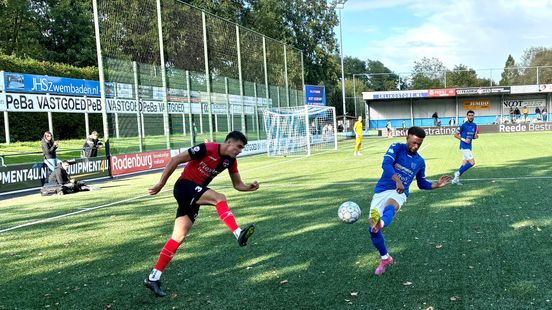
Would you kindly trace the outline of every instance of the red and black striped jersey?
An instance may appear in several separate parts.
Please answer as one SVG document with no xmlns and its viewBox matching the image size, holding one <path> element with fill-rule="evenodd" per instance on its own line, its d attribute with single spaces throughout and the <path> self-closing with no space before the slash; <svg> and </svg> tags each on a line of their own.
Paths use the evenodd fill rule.
<svg viewBox="0 0 552 310">
<path fill-rule="evenodd" d="M 220 154 L 220 144 L 212 142 L 208 142 L 197 145 L 188 149 L 191 159 L 185 167 L 179 179 L 185 179 L 204 186 L 207 186 L 215 177 L 226 169 L 228 169 L 230 173 L 238 173 L 238 168 L 236 159 L 229 156 L 224 156 Z"/>
</svg>

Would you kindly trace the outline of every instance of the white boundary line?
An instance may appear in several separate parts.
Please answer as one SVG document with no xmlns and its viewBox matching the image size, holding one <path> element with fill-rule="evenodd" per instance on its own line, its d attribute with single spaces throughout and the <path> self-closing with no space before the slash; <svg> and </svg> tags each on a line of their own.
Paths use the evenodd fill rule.
<svg viewBox="0 0 552 310">
<path fill-rule="evenodd" d="M 89 208 L 83 208 L 73 212 L 62 214 L 57 216 L 51 217 L 36 221 L 26 223 L 18 225 L 8 228 L 0 230 L 0 233 L 2 233 L 21 228 L 51 221 L 58 219 L 91 211 L 99 209 L 108 207 L 122 203 L 131 201 L 150 196 L 151 195 L 147 194 L 118 201 L 107 204 Z M 167 189 L 160 192 L 169 191 Z"/>
<path fill-rule="evenodd" d="M 103 205 L 98 206 L 89 208 L 82 208 L 77 211 L 72 212 L 63 214 L 57 216 L 51 217 L 36 221 L 26 223 L 0 230 L 0 234 L 6 232 L 25 227 L 43 223 L 66 217 L 92 211 L 99 209 L 108 207 L 122 203 L 131 201 L 150 196 L 151 195 L 147 194 L 122 200 Z M 275 165 L 307 158 L 336 150 L 330 150 L 325 152 L 315 154 L 308 157 L 307 156 L 303 157 L 295 158 L 288 160 L 279 162 L 273 164 Z M 169 189 L 166 189 L 159 192 L 158 194 L 164 192 L 169 191 Z M 257 168 L 246 170 L 249 171 L 256 170 Z M 265 168 L 269 165 L 261 167 Z"/>
<path fill-rule="evenodd" d="M 98 209 L 105 208 L 119 204 L 136 200 L 142 198 L 149 197 L 150 195 L 146 194 L 114 202 L 107 204 L 89 208 L 83 208 L 76 211 L 55 216 L 36 221 L 26 223 L 0 230 L 0 233 L 8 232 L 16 229 L 30 226 L 52 221 L 58 219 L 83 213 L 93 211 Z M 295 183 L 291 182 L 279 183 L 273 183 L 267 182 L 261 183 L 261 186 L 266 187 L 286 187 L 292 185 L 304 185 L 308 184 L 317 185 L 345 185 L 368 184 L 374 184 L 378 181 L 356 181 L 352 182 L 335 182 L 305 183 Z M 462 178 L 462 181 L 496 181 L 519 180 L 529 180 L 552 179 L 552 176 L 527 176 L 523 177 L 514 177 L 492 178 Z M 299 160 L 311 158 L 314 156 L 334 151 L 334 150 L 324 152 L 305 157 L 295 158 L 264 166 L 261 168 L 265 168 L 268 166 L 272 166 Z M 162 193 L 171 190 L 166 188 L 158 193 Z M 253 168 L 246 171 L 252 171 L 259 168 Z M 230 187 L 228 186 L 218 186 L 221 188 Z"/>
<path fill-rule="evenodd" d="M 431 145 L 432 144 L 427 143 L 429 144 L 424 145 L 419 151 L 418 149 L 418 153 L 420 153 Z"/>
</svg>

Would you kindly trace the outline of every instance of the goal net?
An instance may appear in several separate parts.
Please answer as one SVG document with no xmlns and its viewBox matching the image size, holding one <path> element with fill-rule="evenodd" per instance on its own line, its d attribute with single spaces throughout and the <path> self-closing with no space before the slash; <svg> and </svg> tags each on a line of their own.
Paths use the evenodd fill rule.
<svg viewBox="0 0 552 310">
<path fill-rule="evenodd" d="M 307 156 L 316 151 L 331 150 L 337 150 L 336 114 L 334 107 L 316 106 L 306 105 L 302 107 L 296 107 L 273 109 L 267 109 L 263 111 L 265 129 L 267 137 L 267 148 L 269 156 Z"/>
</svg>

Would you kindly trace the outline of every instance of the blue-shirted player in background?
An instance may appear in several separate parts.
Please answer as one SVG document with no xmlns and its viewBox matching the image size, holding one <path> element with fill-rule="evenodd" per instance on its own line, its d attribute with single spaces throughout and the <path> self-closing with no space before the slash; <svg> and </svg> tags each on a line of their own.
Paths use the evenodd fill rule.
<svg viewBox="0 0 552 310">
<path fill-rule="evenodd" d="M 474 118 L 474 111 L 470 110 L 467 113 L 467 121 L 457 128 L 456 132 L 453 136 L 459 140 L 460 140 L 460 150 L 462 154 L 463 158 L 462 164 L 458 170 L 454 173 L 454 177 L 451 184 L 460 184 L 460 176 L 466 171 L 475 165 L 475 161 L 472 152 L 472 140 L 478 138 L 478 130 L 477 125 L 473 122 Z"/>
<path fill-rule="evenodd" d="M 432 183 L 426 180 L 425 175 L 425 161 L 417 152 L 425 137 L 425 131 L 419 127 L 411 127 L 408 131 L 406 144 L 400 143 L 395 143 L 390 146 L 383 159 L 382 165 L 383 173 L 374 190 L 374 195 L 371 202 L 369 223 L 371 239 L 373 244 L 381 256 L 381 261 L 374 273 L 379 276 L 384 273 L 387 266 L 393 263 L 393 258 L 388 254 L 384 238 L 381 229 L 390 225 L 396 213 L 406 201 L 409 194 L 409 186 L 416 177 L 417 184 L 420 189 L 429 190 L 443 187 L 451 181 L 452 177 L 445 175 L 440 177 L 438 181 Z"/>
</svg>

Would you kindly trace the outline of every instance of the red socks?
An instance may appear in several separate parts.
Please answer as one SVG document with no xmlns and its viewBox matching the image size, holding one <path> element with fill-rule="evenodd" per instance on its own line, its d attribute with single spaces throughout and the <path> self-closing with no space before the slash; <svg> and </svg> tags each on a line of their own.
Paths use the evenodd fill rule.
<svg viewBox="0 0 552 310">
<path fill-rule="evenodd" d="M 239 228 L 233 215 L 226 201 L 220 201 L 215 205 L 219 217 L 230 230 L 232 232 Z"/>
<path fill-rule="evenodd" d="M 159 274 L 164 271 L 165 268 L 169 263 L 172 259 L 180 244 L 176 241 L 171 238 L 166 243 L 160 253 L 158 261 L 154 267 L 154 271 L 159 271 Z M 222 201 L 216 204 L 216 209 L 218 214 L 220 218 L 225 224 L 232 232 L 236 231 L 239 227 L 236 222 L 234 217 L 226 201 Z M 156 277 L 156 275 L 153 276 Z"/>
<path fill-rule="evenodd" d="M 161 251 L 160 254 L 159 258 L 154 268 L 159 271 L 162 272 L 171 260 L 173 257 L 180 244 L 176 241 L 171 238 L 167 242 Z"/>
</svg>

